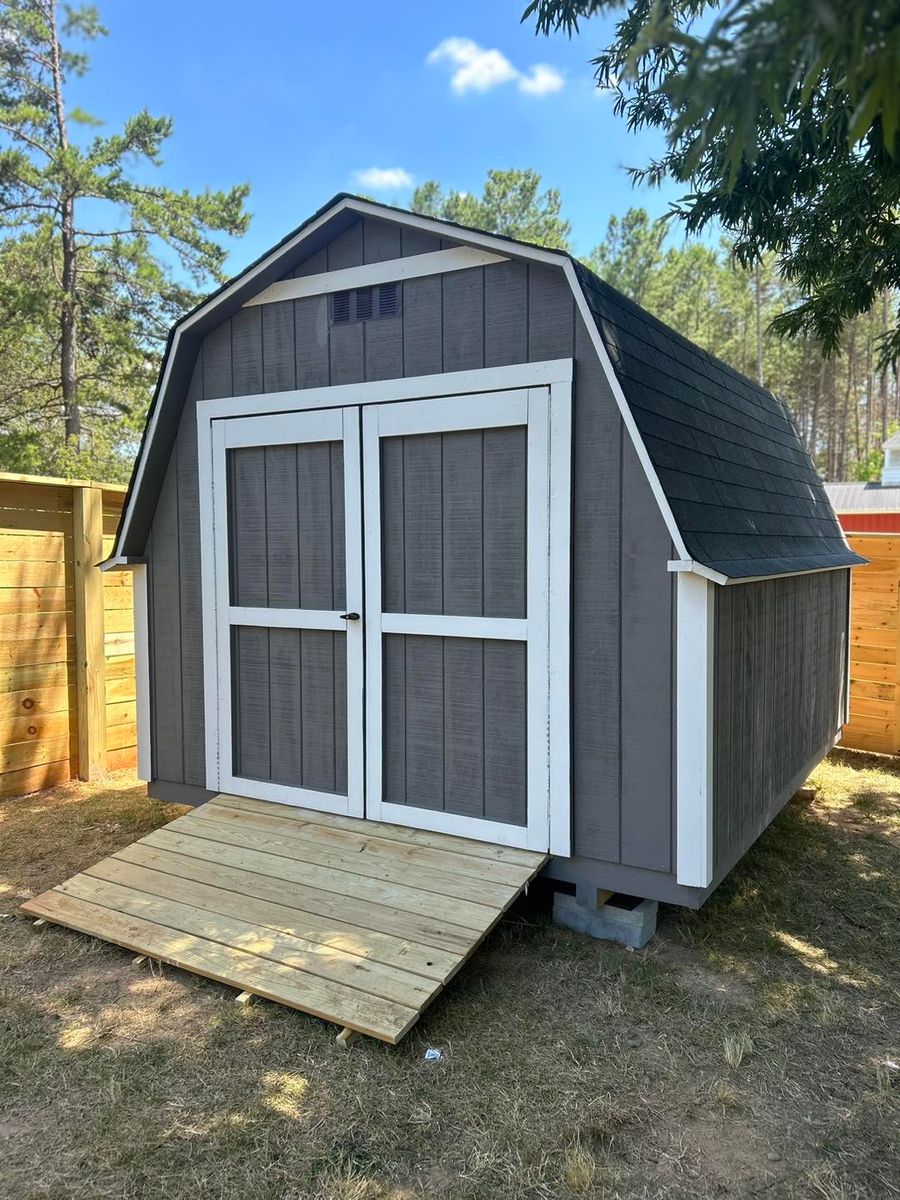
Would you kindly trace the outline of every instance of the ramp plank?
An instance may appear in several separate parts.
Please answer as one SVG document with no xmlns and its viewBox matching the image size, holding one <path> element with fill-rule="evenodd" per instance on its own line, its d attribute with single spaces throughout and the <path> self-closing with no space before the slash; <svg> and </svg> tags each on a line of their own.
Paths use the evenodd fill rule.
<svg viewBox="0 0 900 1200">
<path fill-rule="evenodd" d="M 545 862 L 548 856 L 444 835 L 236 797 L 221 797 L 138 841 L 22 906 L 23 913 L 92 935 L 252 994 L 261 996 L 390 1043 L 399 1041 Z"/>
</svg>

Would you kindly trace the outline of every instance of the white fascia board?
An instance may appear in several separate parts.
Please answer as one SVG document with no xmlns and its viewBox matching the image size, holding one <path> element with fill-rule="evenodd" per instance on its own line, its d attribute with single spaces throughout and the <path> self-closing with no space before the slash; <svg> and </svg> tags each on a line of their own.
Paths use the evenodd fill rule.
<svg viewBox="0 0 900 1200">
<path fill-rule="evenodd" d="M 849 571 L 855 569 L 855 565 L 848 564 L 763 575 L 744 577 L 733 577 L 727 576 L 694 560 L 686 559 L 684 560 L 670 560 L 667 564 L 667 570 L 672 573 L 694 573 L 722 586 L 734 586 L 751 583 L 836 571 Z"/>
<path fill-rule="evenodd" d="M 278 281 L 254 295 L 243 304 L 245 308 L 264 304 L 323 295 L 356 288 L 369 287 L 384 283 L 396 282 L 509 261 L 505 256 L 470 247 L 465 246 L 415 255 Z"/>
<path fill-rule="evenodd" d="M 685 560 L 689 557 L 675 519 L 630 410 L 606 349 L 577 278 L 573 261 L 563 252 L 527 246 L 490 234 L 455 228 L 442 221 L 416 214 L 400 212 L 357 198 L 343 198 L 250 269 L 179 324 L 176 329 L 130 493 L 115 551 L 118 555 L 129 533 L 136 498 L 140 490 L 148 454 L 156 433 L 159 415 L 163 408 L 172 366 L 178 351 L 181 335 L 223 303 L 284 257 L 342 211 L 350 211 L 364 217 L 391 221 L 429 233 L 439 238 L 458 240 L 469 246 L 477 246 L 503 258 L 517 258 L 562 268 L 613 393 L 614 398 L 675 547 L 678 557 Z"/>
<path fill-rule="evenodd" d="M 705 566 L 695 560 L 687 559 L 680 559 L 667 561 L 667 570 L 671 573 L 694 573 L 720 585 L 740 581 L 730 579 L 725 575 Z"/>
<path fill-rule="evenodd" d="M 714 618 L 715 590 L 705 578 L 693 572 L 682 572 L 677 575 L 676 648 L 676 877 L 679 885 L 705 889 L 713 880 L 713 718 L 714 696 Z"/>
</svg>

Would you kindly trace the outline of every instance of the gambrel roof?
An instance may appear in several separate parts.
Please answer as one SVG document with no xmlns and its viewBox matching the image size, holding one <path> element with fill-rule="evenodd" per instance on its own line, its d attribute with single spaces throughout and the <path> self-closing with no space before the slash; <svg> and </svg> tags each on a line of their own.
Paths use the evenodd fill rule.
<svg viewBox="0 0 900 1200">
<path fill-rule="evenodd" d="M 113 563 L 141 555 L 175 434 L 199 338 L 246 302 L 363 216 L 412 225 L 454 242 L 561 267 L 567 276 L 675 546 L 681 568 L 696 570 L 720 582 L 850 566 L 864 562 L 848 545 L 812 461 L 782 400 L 687 340 L 616 291 L 567 254 L 340 193 L 270 251 L 179 321 L 170 333 L 162 369 L 123 512 Z"/>
</svg>

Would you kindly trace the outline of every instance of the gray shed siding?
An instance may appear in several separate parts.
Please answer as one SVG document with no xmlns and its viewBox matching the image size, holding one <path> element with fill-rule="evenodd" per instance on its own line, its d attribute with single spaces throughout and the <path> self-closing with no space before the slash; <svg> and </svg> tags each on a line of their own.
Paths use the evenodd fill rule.
<svg viewBox="0 0 900 1200">
<path fill-rule="evenodd" d="M 717 883 L 756 839 L 835 740 L 842 725 L 848 609 L 848 570 L 837 570 L 717 588 L 715 598 L 714 735 L 713 782 L 714 812 L 714 870 Z"/>
<path fill-rule="evenodd" d="M 154 791 L 172 796 L 174 784 L 204 788 L 204 747 L 195 404 L 202 399 L 573 357 L 576 365 L 573 441 L 572 744 L 574 849 L 581 858 L 663 876 L 673 871 L 671 677 L 674 578 L 665 569 L 671 550 L 668 535 L 561 269 L 514 261 L 404 282 L 401 318 L 329 328 L 325 296 L 242 309 L 203 338 L 148 544 L 151 590 Z M 450 244 L 387 222 L 363 220 L 351 227 L 293 272 L 307 274 L 428 251 Z"/>
</svg>

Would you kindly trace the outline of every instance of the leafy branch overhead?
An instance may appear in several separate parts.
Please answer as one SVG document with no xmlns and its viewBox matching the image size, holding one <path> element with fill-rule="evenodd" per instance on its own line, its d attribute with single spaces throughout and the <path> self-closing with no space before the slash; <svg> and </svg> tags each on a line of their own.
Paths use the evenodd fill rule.
<svg viewBox="0 0 900 1200">
<path fill-rule="evenodd" d="M 615 108 L 633 131 L 652 126 L 666 131 L 666 152 L 632 172 L 636 180 L 658 182 L 667 175 L 690 188 L 674 209 L 691 233 L 718 221 L 731 237 L 737 262 L 750 266 L 769 250 L 777 255 L 780 271 L 801 293 L 796 303 L 773 322 L 776 330 L 791 337 L 806 331 L 820 340 L 827 354 L 838 350 L 848 321 L 870 310 L 884 293 L 900 287 L 900 0 L 863 3 L 858 0 L 731 0 L 722 5 L 703 0 L 556 0 L 533 0 L 522 15 L 544 33 L 560 30 L 576 35 L 583 20 L 595 15 L 620 14 L 613 38 L 594 60 L 598 85 L 616 91 Z M 880 348 L 885 361 L 900 358 L 900 325 L 896 307 Z"/>
<path fill-rule="evenodd" d="M 106 34 L 95 7 L 60 8 L 55 0 L 5 0 L 0 11 L 0 322 L 0 415 L 10 433 L 0 449 L 8 464 L 39 436 L 32 417 L 48 417 L 57 431 L 48 462 L 46 431 L 41 434 L 43 469 L 72 469 L 82 455 L 96 463 L 101 442 L 112 457 L 104 469 L 120 474 L 127 472 L 129 445 L 142 421 L 155 371 L 154 355 L 174 318 L 197 300 L 196 291 L 222 280 L 227 250 L 218 235 L 240 236 L 247 228 L 247 185 L 198 193 L 174 190 L 152 181 L 152 168 L 161 166 L 163 148 L 173 129 L 172 118 L 140 111 L 116 131 L 106 132 L 101 119 L 67 103 L 71 81 L 87 72 L 90 60 L 80 47 Z M 118 459 L 110 418 L 121 418 Z M 19 331 L 18 344 L 5 336 L 12 328 Z"/>
</svg>

